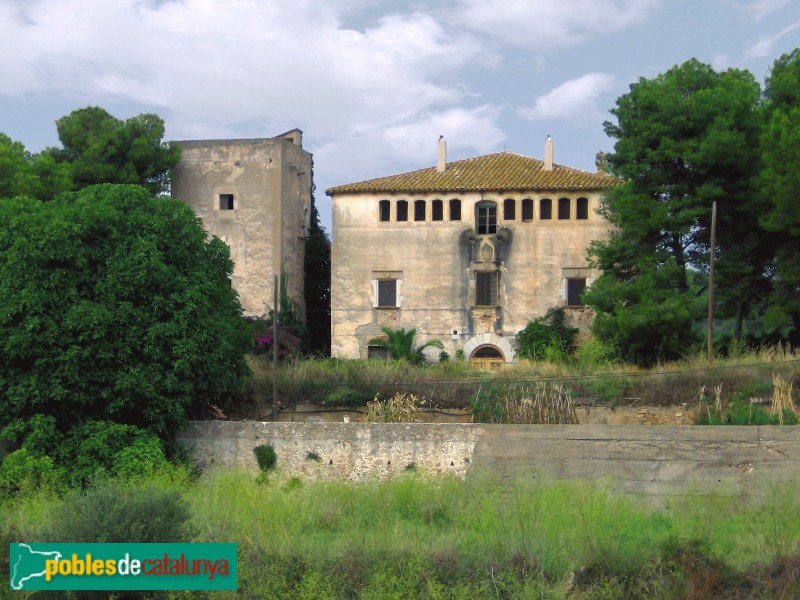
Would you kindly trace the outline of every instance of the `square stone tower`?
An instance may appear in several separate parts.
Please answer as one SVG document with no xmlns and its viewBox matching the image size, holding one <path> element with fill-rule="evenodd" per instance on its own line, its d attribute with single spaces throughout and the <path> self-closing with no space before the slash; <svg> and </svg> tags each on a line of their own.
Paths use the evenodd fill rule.
<svg viewBox="0 0 800 600">
<path fill-rule="evenodd" d="M 177 141 L 182 149 L 181 161 L 172 173 L 171 196 L 187 203 L 202 220 L 209 233 L 222 239 L 230 247 L 234 268 L 231 284 L 238 293 L 246 316 L 266 316 L 273 304 L 273 276 L 285 273 L 288 279 L 288 294 L 298 303 L 304 315 L 304 238 L 308 233 L 310 222 L 312 175 L 312 154 L 302 149 L 302 132 L 296 129 L 272 138 L 233 140 Z"/>
</svg>

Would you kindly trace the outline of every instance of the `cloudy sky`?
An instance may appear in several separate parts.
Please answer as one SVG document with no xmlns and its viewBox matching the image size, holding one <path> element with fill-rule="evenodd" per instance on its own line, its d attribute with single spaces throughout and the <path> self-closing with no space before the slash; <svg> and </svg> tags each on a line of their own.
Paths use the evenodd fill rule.
<svg viewBox="0 0 800 600">
<path fill-rule="evenodd" d="M 800 45 L 800 0 L 62 0 L 0 0 L 0 130 L 35 152 L 59 143 L 53 121 L 77 108 L 97 104 L 121 119 L 143 112 L 156 112 L 167 122 L 167 140 L 270 137 L 296 127 L 304 130 L 304 147 L 314 154 L 318 202 L 326 228 L 330 231 L 328 187 L 435 165 L 437 138 L 443 134 L 448 141 L 448 161 L 506 150 L 542 158 L 545 136 L 554 137 L 556 163 L 593 171 L 595 154 L 614 146 L 601 127 L 616 99 L 639 77 L 649 78 L 693 57 L 719 68 L 748 68 L 761 82 L 774 59 Z"/>
</svg>

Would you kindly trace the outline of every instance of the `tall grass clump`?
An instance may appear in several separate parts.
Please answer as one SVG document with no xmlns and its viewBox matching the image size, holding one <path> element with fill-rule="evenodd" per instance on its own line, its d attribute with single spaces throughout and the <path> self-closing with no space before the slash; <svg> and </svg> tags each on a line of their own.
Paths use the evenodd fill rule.
<svg viewBox="0 0 800 600">
<path fill-rule="evenodd" d="M 418 398 L 412 394 L 398 393 L 383 402 L 377 397 L 366 405 L 366 421 L 371 422 L 398 423 L 405 423 L 418 422 L 420 417 L 420 402 Z"/>
<path fill-rule="evenodd" d="M 518 424 L 577 424 L 578 420 L 570 391 L 559 383 L 538 381 L 530 385 L 512 384 L 502 387 L 489 388 L 479 391 L 472 403 L 474 421 L 479 422 Z"/>
</svg>

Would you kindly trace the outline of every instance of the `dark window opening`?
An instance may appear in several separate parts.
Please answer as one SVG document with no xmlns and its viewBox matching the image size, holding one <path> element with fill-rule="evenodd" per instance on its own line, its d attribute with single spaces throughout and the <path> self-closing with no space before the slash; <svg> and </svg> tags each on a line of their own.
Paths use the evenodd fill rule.
<svg viewBox="0 0 800 600">
<path fill-rule="evenodd" d="M 443 221 L 443 204 L 442 200 L 433 200 L 432 205 L 432 221 Z"/>
<path fill-rule="evenodd" d="M 408 202 L 404 200 L 399 200 L 397 203 L 397 222 L 404 221 L 408 221 Z"/>
<path fill-rule="evenodd" d="M 584 220 L 588 219 L 588 199 L 584 197 L 577 198 L 576 211 L 576 219 Z"/>
<path fill-rule="evenodd" d="M 234 194 L 219 194 L 219 210 L 234 210 Z"/>
<path fill-rule="evenodd" d="M 380 221 L 385 222 L 390 221 L 390 208 L 391 204 L 389 200 L 381 200 L 379 203 L 379 207 Z"/>
<path fill-rule="evenodd" d="M 473 353 L 472 358 L 477 359 L 503 359 L 503 355 L 498 349 L 492 346 L 484 346 L 479 348 Z"/>
<path fill-rule="evenodd" d="M 549 199 L 540 199 L 540 220 L 548 220 L 552 219 L 552 201 Z"/>
<path fill-rule="evenodd" d="M 558 201 L 558 220 L 566 220 L 570 219 L 570 198 L 560 198 Z"/>
<path fill-rule="evenodd" d="M 493 203 L 482 203 L 477 205 L 476 210 L 477 233 L 483 235 L 496 233 L 497 219 L 497 206 Z"/>
<path fill-rule="evenodd" d="M 476 272 L 476 306 L 496 306 L 498 303 L 498 273 L 495 271 L 489 271 L 487 272 Z"/>
<path fill-rule="evenodd" d="M 529 199 L 522 199 L 522 221 L 529 221 L 533 220 L 534 213 L 533 200 Z"/>
<path fill-rule="evenodd" d="M 511 221 L 515 220 L 516 216 L 516 201 L 512 199 L 505 199 L 503 206 L 503 216 L 504 220 Z"/>
<path fill-rule="evenodd" d="M 461 201 L 457 199 L 453 199 L 449 201 L 450 213 L 450 221 L 461 221 Z"/>
<path fill-rule="evenodd" d="M 414 221 L 426 221 L 426 202 L 423 200 L 416 200 L 414 203 Z"/>
<path fill-rule="evenodd" d="M 397 280 L 378 280 L 378 307 L 396 307 L 397 294 L 396 293 L 397 285 L 396 287 Z"/>
<path fill-rule="evenodd" d="M 584 304 L 581 300 L 581 294 L 586 287 L 586 278 L 571 278 L 567 280 L 567 306 L 584 306 Z"/>
<path fill-rule="evenodd" d="M 367 353 L 368 359 L 385 360 L 389 360 L 389 352 L 387 348 L 381 346 L 373 345 L 369 345 L 367 349 Z"/>
</svg>

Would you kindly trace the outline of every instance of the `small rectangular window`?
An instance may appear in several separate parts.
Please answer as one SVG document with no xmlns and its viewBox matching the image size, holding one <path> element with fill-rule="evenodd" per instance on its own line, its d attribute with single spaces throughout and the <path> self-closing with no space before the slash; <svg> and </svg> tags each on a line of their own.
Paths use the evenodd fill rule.
<svg viewBox="0 0 800 600">
<path fill-rule="evenodd" d="M 476 306 L 496 306 L 498 302 L 498 273 L 495 271 L 489 271 L 487 272 L 476 272 Z"/>
<path fill-rule="evenodd" d="M 414 203 L 414 221 L 426 221 L 426 202 L 423 200 L 416 200 Z"/>
<path fill-rule="evenodd" d="M 396 307 L 397 295 L 396 291 L 397 289 L 397 281 L 393 279 L 388 280 L 378 280 L 378 307 Z"/>
<path fill-rule="evenodd" d="M 219 194 L 219 210 L 234 210 L 234 194 Z"/>
<path fill-rule="evenodd" d="M 399 200 L 396 207 L 397 217 L 397 222 L 404 221 L 408 221 L 408 202 L 404 200 Z"/>
<path fill-rule="evenodd" d="M 432 221 L 443 221 L 443 204 L 442 200 L 433 200 L 432 205 Z"/>
<path fill-rule="evenodd" d="M 540 199 L 540 220 L 548 220 L 552 219 L 552 203 L 551 199 Z"/>
<path fill-rule="evenodd" d="M 530 199 L 522 199 L 522 221 L 531 221 L 533 218 L 533 201 Z"/>
<path fill-rule="evenodd" d="M 390 208 L 391 204 L 389 200 L 381 200 L 379 203 L 379 209 L 380 221 L 385 222 L 390 221 Z"/>
<path fill-rule="evenodd" d="M 504 220 L 509 221 L 514 221 L 516 217 L 515 213 L 516 205 L 516 201 L 512 199 L 505 199 L 503 206 L 503 216 Z"/>
<path fill-rule="evenodd" d="M 558 220 L 566 220 L 570 219 L 570 198 L 560 198 L 558 201 Z"/>
<path fill-rule="evenodd" d="M 449 201 L 450 211 L 450 221 L 461 221 L 461 201 L 458 199 L 453 199 Z"/>
<path fill-rule="evenodd" d="M 567 281 L 567 306 L 584 306 L 584 304 L 581 300 L 581 294 L 586 287 L 586 278 L 569 278 Z"/>
<path fill-rule="evenodd" d="M 576 211 L 576 219 L 580 220 L 584 220 L 588 219 L 588 199 L 584 197 L 577 198 Z"/>
</svg>

